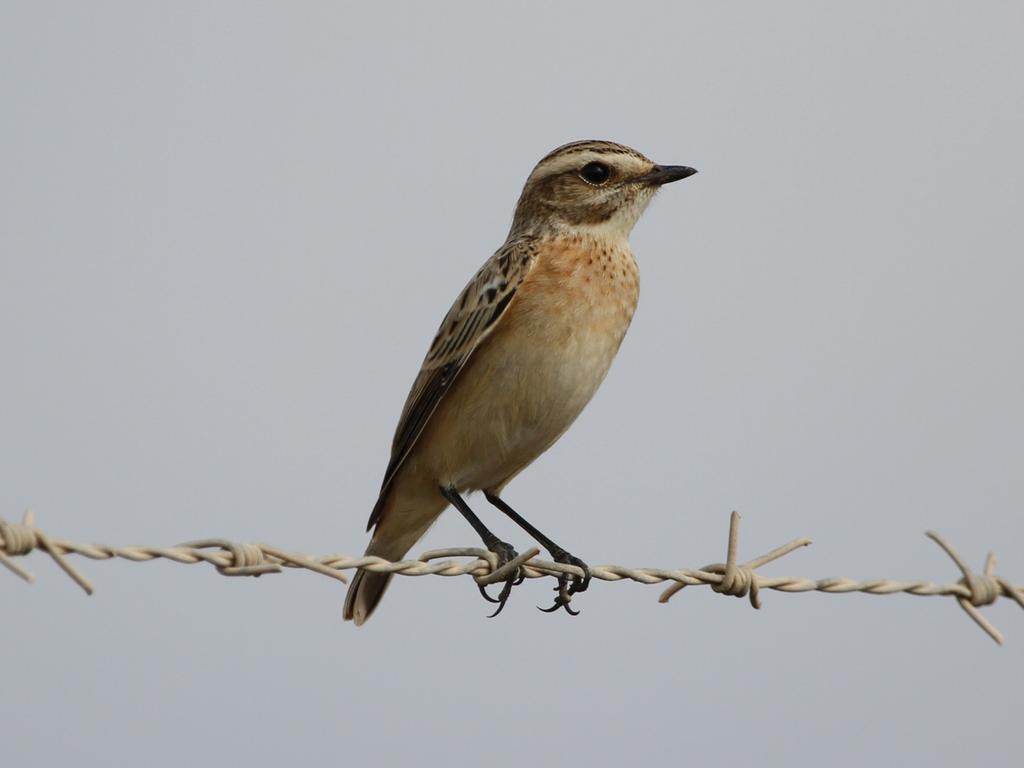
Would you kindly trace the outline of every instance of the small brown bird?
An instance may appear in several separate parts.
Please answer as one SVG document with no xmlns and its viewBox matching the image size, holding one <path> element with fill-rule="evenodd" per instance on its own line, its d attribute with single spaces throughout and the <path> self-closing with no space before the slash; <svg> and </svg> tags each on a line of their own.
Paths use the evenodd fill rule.
<svg viewBox="0 0 1024 768">
<path fill-rule="evenodd" d="M 659 166 L 629 147 L 606 141 L 579 141 L 555 149 L 538 163 L 524 185 L 506 243 L 484 264 L 454 302 L 431 345 L 400 416 L 380 494 L 368 521 L 374 533 L 365 554 L 399 561 L 450 504 L 456 506 L 503 565 L 516 556 L 514 549 L 490 532 L 464 501 L 462 494 L 481 489 L 487 498 L 548 550 L 555 561 L 580 567 L 584 577 L 562 577 L 553 609 L 569 606 L 570 595 L 585 590 L 590 578 L 588 566 L 542 534 L 499 497 L 507 484 L 567 431 L 602 382 L 628 328 L 638 300 L 638 270 L 627 236 L 658 189 L 664 184 L 689 177 L 697 171 L 685 166 Z M 360 570 L 348 588 L 343 618 L 365 623 L 380 601 L 392 576 Z M 483 596 L 503 607 L 517 578 L 508 579 L 497 599 Z"/>
</svg>

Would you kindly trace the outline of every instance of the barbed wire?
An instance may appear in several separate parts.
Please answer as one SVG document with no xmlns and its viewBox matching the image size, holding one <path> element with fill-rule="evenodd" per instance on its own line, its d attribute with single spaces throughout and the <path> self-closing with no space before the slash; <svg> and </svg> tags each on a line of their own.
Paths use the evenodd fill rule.
<svg viewBox="0 0 1024 768">
<path fill-rule="evenodd" d="M 303 569 L 348 583 L 343 571 L 356 569 L 407 576 L 472 576 L 480 586 L 504 581 L 519 567 L 526 578 L 584 576 L 580 568 L 539 559 L 539 548 L 529 549 L 498 569 L 496 555 L 482 548 L 451 548 L 426 551 L 416 560 L 390 561 L 377 557 L 351 557 L 339 554 L 316 556 L 292 552 L 266 544 L 239 543 L 220 538 L 193 541 L 170 547 L 115 547 L 97 544 L 80 544 L 51 538 L 34 525 L 33 513 L 29 509 L 20 524 L 0 519 L 0 563 L 30 584 L 35 578 L 12 558 L 28 555 L 36 549 L 46 552 L 66 574 L 90 595 L 95 591 L 90 581 L 69 563 L 65 555 L 75 554 L 94 560 L 123 559 L 136 562 L 165 559 L 184 564 L 208 563 L 225 576 L 257 576 L 281 572 L 285 568 Z M 660 593 L 659 602 L 665 603 L 687 586 L 709 586 L 716 593 L 737 597 L 748 597 L 753 608 L 761 608 L 760 591 L 768 589 L 791 593 L 820 592 L 831 594 L 859 592 L 874 595 L 908 594 L 918 596 L 953 596 L 968 616 L 1000 646 L 1005 638 L 978 609 L 1006 597 L 1024 608 L 1024 589 L 995 574 L 996 557 L 989 552 L 981 573 L 975 573 L 939 533 L 926 532 L 956 564 L 963 577 L 955 583 L 939 584 L 925 581 L 867 580 L 836 578 L 766 577 L 755 570 L 811 543 L 810 539 L 800 537 L 747 562 L 737 563 L 740 515 L 731 513 L 726 562 L 710 564 L 698 569 L 631 568 L 619 565 L 591 566 L 592 579 L 612 582 L 630 580 L 643 584 L 674 582 Z M 470 558 L 458 562 L 450 558 Z"/>
</svg>

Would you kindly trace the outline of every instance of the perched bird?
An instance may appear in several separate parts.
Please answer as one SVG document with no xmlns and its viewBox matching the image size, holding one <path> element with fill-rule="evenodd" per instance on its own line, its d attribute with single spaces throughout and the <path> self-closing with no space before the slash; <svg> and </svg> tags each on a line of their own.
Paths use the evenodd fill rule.
<svg viewBox="0 0 1024 768">
<path fill-rule="evenodd" d="M 545 547 L 555 561 L 580 567 L 583 577 L 562 578 L 553 609 L 568 606 L 571 595 L 586 589 L 590 576 L 586 564 L 554 543 L 513 510 L 500 496 L 506 485 L 558 439 L 575 420 L 603 380 L 630 324 L 639 296 L 638 270 L 627 236 L 661 185 L 696 174 L 691 167 L 658 165 L 631 148 L 608 141 L 579 141 L 554 149 L 538 163 L 524 185 L 505 244 L 486 261 L 452 305 L 430 347 L 400 416 L 381 490 L 367 527 L 374 532 L 365 554 L 396 561 L 402 558 L 450 504 L 458 508 L 502 565 L 517 556 L 513 548 L 490 532 L 466 503 L 462 494 L 477 490 Z M 359 570 L 348 589 L 343 617 L 361 624 L 371 617 L 392 576 Z M 512 575 L 496 600 L 481 592 L 501 610 L 516 580 Z"/>
</svg>

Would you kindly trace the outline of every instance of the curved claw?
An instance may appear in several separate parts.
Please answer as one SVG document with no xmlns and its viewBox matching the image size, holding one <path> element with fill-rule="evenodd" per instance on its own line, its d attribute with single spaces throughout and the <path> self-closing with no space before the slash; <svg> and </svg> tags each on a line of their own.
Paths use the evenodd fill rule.
<svg viewBox="0 0 1024 768">
<path fill-rule="evenodd" d="M 582 560 L 568 553 L 558 553 L 561 555 L 555 558 L 556 562 L 563 564 L 576 566 L 582 570 L 584 574 L 582 578 L 575 576 L 571 576 L 571 584 L 568 589 L 568 594 L 572 595 L 586 591 L 590 584 L 592 576 L 589 566 Z"/>
<path fill-rule="evenodd" d="M 559 595 L 555 601 L 555 605 L 548 609 L 541 609 L 547 612 L 553 612 L 561 607 L 565 607 L 567 613 L 571 615 L 578 615 L 580 611 L 571 609 L 569 605 L 572 596 L 578 593 L 586 591 L 590 584 L 592 576 L 589 566 L 582 560 L 559 548 L 552 552 L 554 561 L 561 564 L 576 566 L 584 572 L 582 577 L 563 574 L 559 577 L 559 583 L 557 588 Z"/>
<path fill-rule="evenodd" d="M 478 584 L 478 589 L 482 597 L 487 601 L 498 606 L 496 610 L 487 618 L 493 618 L 499 615 L 507 602 L 513 587 L 522 583 L 525 579 L 525 572 L 520 566 L 503 582 L 503 586 L 497 598 L 491 597 L 483 584 Z M 488 544 L 488 549 L 497 556 L 496 569 L 503 567 L 518 556 L 517 552 L 509 544 L 499 541 L 495 541 Z"/>
<path fill-rule="evenodd" d="M 482 597 L 487 601 L 491 603 L 499 603 L 501 600 L 493 598 L 488 594 L 484 585 L 478 585 L 478 589 Z"/>
<path fill-rule="evenodd" d="M 542 608 L 538 606 L 538 610 L 547 613 L 551 613 L 555 612 L 560 608 L 564 608 L 568 614 L 574 616 L 579 615 L 580 611 L 572 609 L 570 605 L 573 588 L 568 586 L 568 577 L 562 576 L 559 580 L 559 582 L 555 589 L 558 593 L 552 606 L 548 608 Z"/>
<path fill-rule="evenodd" d="M 568 601 L 564 601 L 558 596 L 551 607 L 547 608 L 542 608 L 538 605 L 537 607 L 541 612 L 550 613 L 556 612 L 559 608 L 564 608 L 567 613 L 573 616 L 579 615 L 580 611 L 578 610 L 572 609 Z"/>
<path fill-rule="evenodd" d="M 504 608 L 510 595 L 515 582 L 511 578 L 505 582 L 497 600 L 491 598 L 484 593 L 485 597 L 492 602 L 498 604 L 497 609 L 487 618 L 493 618 L 499 615 Z M 483 591 L 482 585 L 480 590 Z"/>
</svg>

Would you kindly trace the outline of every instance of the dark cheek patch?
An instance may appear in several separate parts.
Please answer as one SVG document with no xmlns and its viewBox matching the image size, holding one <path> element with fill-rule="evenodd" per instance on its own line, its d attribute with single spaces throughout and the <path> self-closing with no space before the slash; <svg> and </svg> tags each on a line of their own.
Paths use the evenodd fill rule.
<svg viewBox="0 0 1024 768">
<path fill-rule="evenodd" d="M 577 171 L 569 171 L 538 179 L 534 192 L 529 201 L 524 201 L 524 207 L 536 215 L 543 213 L 555 215 L 570 225 L 593 225 L 609 220 L 621 206 L 629 202 L 624 194 L 613 194 L 606 200 L 599 202 L 594 200 L 596 190 L 578 177 Z"/>
<path fill-rule="evenodd" d="M 573 171 L 561 175 L 555 179 L 550 191 L 558 202 L 557 207 L 560 217 L 573 225 L 596 224 L 608 220 L 615 212 L 621 203 L 617 194 L 602 202 L 594 202 L 597 190 L 585 182 Z"/>
</svg>

